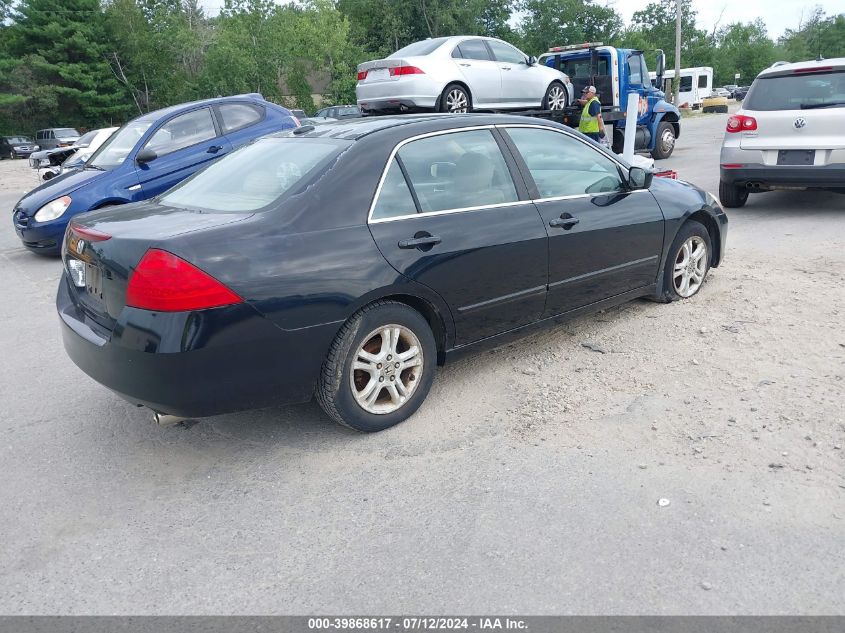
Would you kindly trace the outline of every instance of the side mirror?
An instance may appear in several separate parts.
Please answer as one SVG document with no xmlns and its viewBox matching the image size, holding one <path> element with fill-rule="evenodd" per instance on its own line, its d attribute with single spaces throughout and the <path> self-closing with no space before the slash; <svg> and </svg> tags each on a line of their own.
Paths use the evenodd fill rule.
<svg viewBox="0 0 845 633">
<path fill-rule="evenodd" d="M 528 57 L 527 61 L 527 65 L 529 66 L 533 66 L 537 64 L 538 59 L 533 55 Z"/>
<path fill-rule="evenodd" d="M 628 174 L 628 187 L 632 190 L 647 189 L 651 186 L 653 177 L 653 172 L 639 167 L 630 167 Z"/>
<path fill-rule="evenodd" d="M 154 160 L 158 157 L 157 153 L 153 149 L 146 147 L 138 152 L 135 159 L 138 164 L 145 164 Z"/>
<path fill-rule="evenodd" d="M 666 66 L 666 58 L 665 53 L 659 49 L 657 57 L 656 70 L 655 74 L 658 79 L 664 75 Z M 661 82 L 657 81 L 657 85 Z"/>
</svg>

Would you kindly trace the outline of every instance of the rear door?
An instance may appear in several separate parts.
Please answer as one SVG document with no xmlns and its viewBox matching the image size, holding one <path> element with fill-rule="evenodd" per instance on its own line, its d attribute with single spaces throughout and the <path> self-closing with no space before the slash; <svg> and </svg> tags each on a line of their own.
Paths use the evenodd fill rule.
<svg viewBox="0 0 845 633">
<path fill-rule="evenodd" d="M 495 107 L 501 100 L 502 78 L 502 72 L 484 41 L 480 39 L 470 39 L 462 42 L 453 49 L 452 58 L 457 67 L 459 74 L 466 82 L 470 90 L 472 100 L 474 107 Z"/>
<path fill-rule="evenodd" d="M 502 91 L 501 98 L 502 107 L 539 107 L 547 90 L 546 74 L 528 66 L 526 56 L 513 46 L 497 40 L 486 40 L 493 54 L 501 72 Z"/>
<path fill-rule="evenodd" d="M 161 124 L 142 147 L 154 150 L 158 154 L 157 158 L 147 163 L 137 165 L 136 169 L 143 192 L 147 198 L 162 193 L 192 174 L 206 164 L 230 151 L 232 146 L 228 139 L 221 135 L 210 107 L 205 107 L 178 115 Z"/>
<path fill-rule="evenodd" d="M 500 136 L 491 128 L 446 132 L 407 141 L 399 146 L 379 187 L 370 215 L 370 230 L 384 257 L 401 274 L 427 286 L 439 294 L 450 307 L 456 328 L 456 345 L 463 345 L 538 320 L 544 308 L 548 272 L 547 238 L 543 223 L 518 176 L 511 156 L 502 152 Z"/>
<path fill-rule="evenodd" d="M 526 126 L 506 126 L 505 130 L 515 151 L 521 167 L 531 181 L 532 195 L 549 234 L 549 286 L 546 316 L 557 315 L 629 291 L 653 284 L 657 277 L 664 236 L 664 218 L 654 197 L 646 190 L 628 191 L 622 182 L 618 164 L 592 144 L 556 130 Z"/>
</svg>

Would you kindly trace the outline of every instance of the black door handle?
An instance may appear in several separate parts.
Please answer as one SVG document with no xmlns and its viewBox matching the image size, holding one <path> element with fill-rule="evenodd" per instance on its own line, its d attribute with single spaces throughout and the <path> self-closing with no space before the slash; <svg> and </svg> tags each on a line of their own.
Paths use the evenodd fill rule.
<svg viewBox="0 0 845 633">
<path fill-rule="evenodd" d="M 560 227 L 565 230 L 569 230 L 574 226 L 579 223 L 579 219 L 571 216 L 567 212 L 560 217 L 553 219 L 549 222 L 549 226 L 554 227 Z"/>
<path fill-rule="evenodd" d="M 208 148 L 207 153 L 216 153 L 224 148 L 222 147 L 224 146 L 214 145 L 213 145 Z"/>
<path fill-rule="evenodd" d="M 402 249 L 408 249 L 419 248 L 422 250 L 428 250 L 435 245 L 440 243 L 442 241 L 440 237 L 432 235 L 426 233 L 422 235 L 417 234 L 414 238 L 405 239 L 398 242 L 398 247 Z"/>
</svg>

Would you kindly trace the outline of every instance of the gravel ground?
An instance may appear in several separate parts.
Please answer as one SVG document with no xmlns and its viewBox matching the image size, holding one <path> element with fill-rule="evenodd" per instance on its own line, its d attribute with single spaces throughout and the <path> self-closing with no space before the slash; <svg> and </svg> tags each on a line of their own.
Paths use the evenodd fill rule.
<svg viewBox="0 0 845 633">
<path fill-rule="evenodd" d="M 845 417 L 842 406 L 845 351 L 845 195 L 777 191 L 752 197 L 746 208 L 730 212 L 727 258 L 694 299 L 667 305 L 638 301 L 535 334 L 509 346 L 463 360 L 440 371 L 428 400 L 412 420 L 378 435 L 358 435 L 329 422 L 315 404 L 222 416 L 188 427 L 157 428 L 145 412 L 128 405 L 83 375 L 63 354 L 52 302 L 61 264 L 22 252 L 8 220 L 0 226 L 0 281 L 3 285 L 0 382 L 3 482 L 0 486 L 0 613 L 152 614 L 222 613 L 845 614 Z M 718 182 L 718 153 L 725 115 L 689 118 L 669 165 L 687 179 L 715 192 Z M 0 162 L 0 207 L 8 210 L 34 179 L 24 160 Z"/>
</svg>

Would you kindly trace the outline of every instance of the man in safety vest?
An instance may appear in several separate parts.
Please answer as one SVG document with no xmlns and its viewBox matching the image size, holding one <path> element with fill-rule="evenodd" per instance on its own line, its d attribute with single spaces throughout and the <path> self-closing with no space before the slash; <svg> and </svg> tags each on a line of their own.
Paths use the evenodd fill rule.
<svg viewBox="0 0 845 633">
<path fill-rule="evenodd" d="M 605 134 L 605 126 L 601 114 L 601 105 L 599 100 L 596 96 L 596 87 L 589 85 L 582 90 L 583 97 L 577 101 L 583 105 L 578 130 L 598 143 Z"/>
</svg>

